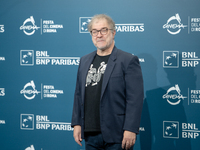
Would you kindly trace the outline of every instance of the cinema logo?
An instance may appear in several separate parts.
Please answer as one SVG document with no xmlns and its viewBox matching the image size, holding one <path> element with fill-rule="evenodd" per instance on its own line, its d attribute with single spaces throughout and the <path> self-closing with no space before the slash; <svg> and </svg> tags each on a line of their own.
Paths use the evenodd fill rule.
<svg viewBox="0 0 200 150">
<path fill-rule="evenodd" d="M 73 128 L 71 128 L 71 123 L 63 122 L 52 122 L 50 121 L 48 116 L 46 115 L 36 115 L 34 119 L 34 114 L 21 114 L 20 117 L 20 128 L 23 130 L 35 130 L 33 129 L 40 130 L 50 130 L 54 131 L 52 130 L 59 131 L 73 131 Z"/>
<path fill-rule="evenodd" d="M 179 58 L 180 60 L 179 56 L 181 56 L 181 61 L 180 59 L 181 65 L 181 67 L 185 67 L 183 68 L 190 67 L 197 67 L 195 66 L 199 65 L 200 59 L 197 55 L 196 52 L 181 52 L 179 55 L 179 51 L 163 51 L 163 67 L 166 68 L 179 68 Z"/>
<path fill-rule="evenodd" d="M 35 96 L 39 94 L 40 92 L 41 96 L 41 99 L 46 98 L 57 98 L 59 94 L 60 95 L 64 94 L 63 90 L 61 90 L 55 89 L 54 85 L 43 85 L 41 82 L 41 91 L 37 91 L 35 84 L 33 80 L 31 80 L 31 81 L 26 84 L 25 84 L 24 88 L 20 91 L 20 94 L 24 95 L 25 98 L 29 100 L 31 100 L 35 98 Z"/>
<path fill-rule="evenodd" d="M 188 138 L 189 139 L 196 139 L 200 136 L 199 135 L 200 130 L 198 129 L 196 124 L 194 123 L 182 123 L 181 125 L 181 129 L 179 126 L 179 122 L 177 121 L 163 121 L 163 138 L 174 138 L 178 139 L 180 137 L 184 139 Z M 181 136 L 178 134 L 181 133 Z"/>
<path fill-rule="evenodd" d="M 24 21 L 22 26 L 20 26 L 20 30 L 24 30 L 22 31 L 27 35 L 32 35 L 36 32 L 35 31 L 39 29 L 40 27 L 39 28 L 36 24 L 35 26 L 35 21 L 33 17 L 34 16 L 30 16 L 30 18 L 28 18 Z"/>
<path fill-rule="evenodd" d="M 175 16 L 170 17 L 167 21 L 167 23 L 163 25 L 163 29 L 167 29 L 168 33 L 173 34 L 171 35 L 175 35 L 179 33 L 180 33 L 180 31 L 186 27 L 187 27 L 187 25 L 183 25 L 181 22 L 181 18 L 180 18 L 179 14 L 175 14 Z"/>
<path fill-rule="evenodd" d="M 176 85 L 172 87 L 167 90 L 166 94 L 163 95 L 163 99 L 166 99 L 169 104 L 174 105 L 178 105 L 181 101 L 182 100 L 183 100 L 188 97 L 183 96 L 181 93 L 181 91 L 177 83 Z"/>
<path fill-rule="evenodd" d="M 62 66 L 69 65 L 79 65 L 80 59 L 80 57 L 51 57 L 48 53 L 48 51 L 36 51 L 35 54 L 36 55 L 35 60 L 35 64 L 38 65 L 58 65 Z M 21 50 L 20 53 L 20 65 L 23 66 L 33 66 L 34 64 L 34 50 Z"/>
<path fill-rule="evenodd" d="M 62 24 L 57 24 L 53 21 L 55 20 L 46 20 L 40 19 L 40 22 L 38 21 L 40 25 L 39 27 L 36 25 L 35 20 L 32 15 L 31 17 L 30 15 L 30 18 L 27 18 L 20 27 L 20 30 L 24 30 L 23 31 L 26 35 L 30 35 L 29 36 L 34 34 L 36 30 L 40 30 L 39 29 L 41 30 L 41 34 L 46 33 L 57 33 L 57 30 L 64 27 L 63 26 Z"/>
</svg>

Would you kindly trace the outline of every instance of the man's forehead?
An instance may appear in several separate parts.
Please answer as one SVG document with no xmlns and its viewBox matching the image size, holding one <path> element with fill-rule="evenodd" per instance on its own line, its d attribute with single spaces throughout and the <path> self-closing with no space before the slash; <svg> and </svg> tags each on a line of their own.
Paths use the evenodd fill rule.
<svg viewBox="0 0 200 150">
<path fill-rule="evenodd" d="M 109 26 L 106 19 L 98 19 L 94 20 L 94 21 L 92 25 L 92 29 L 96 28 L 100 28 L 107 27 Z"/>
</svg>

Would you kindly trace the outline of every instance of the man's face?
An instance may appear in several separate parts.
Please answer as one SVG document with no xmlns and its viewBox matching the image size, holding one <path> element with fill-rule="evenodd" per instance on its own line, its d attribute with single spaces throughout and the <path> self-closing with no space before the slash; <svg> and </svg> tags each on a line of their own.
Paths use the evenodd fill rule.
<svg viewBox="0 0 200 150">
<path fill-rule="evenodd" d="M 98 32 L 97 36 L 92 36 L 92 40 L 94 44 L 97 48 L 99 50 L 105 51 L 105 50 L 109 49 L 114 41 L 115 31 L 109 30 L 108 30 L 107 34 L 103 35 L 99 32 Z M 106 28 L 110 29 L 110 27 L 105 19 L 101 19 L 99 20 L 95 20 L 92 26 L 92 30 L 100 30 L 104 28 Z"/>
</svg>

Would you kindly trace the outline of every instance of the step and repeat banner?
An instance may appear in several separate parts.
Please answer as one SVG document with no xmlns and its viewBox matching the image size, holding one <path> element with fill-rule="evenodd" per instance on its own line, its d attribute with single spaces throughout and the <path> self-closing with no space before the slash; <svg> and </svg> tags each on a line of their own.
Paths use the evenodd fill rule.
<svg viewBox="0 0 200 150">
<path fill-rule="evenodd" d="M 170 0 L 166 1 L 154 0 L 76 0 L 45 0 L 41 1 L 37 0 L 9 0 L 11 1 L 1 0 L 0 3 L 0 150 L 85 150 L 83 142 L 83 147 L 78 146 L 73 139 L 73 128 L 71 128 L 71 120 L 73 100 L 77 71 L 81 57 L 95 50 L 91 37 L 87 29 L 87 25 L 90 21 L 92 16 L 103 13 L 112 17 L 116 24 L 116 34 L 115 41 L 116 47 L 139 57 L 144 79 L 145 96 L 140 131 L 135 145 L 134 150 L 199 150 L 200 132 L 200 115 L 199 111 L 200 105 L 200 10 L 199 12 L 200 1 L 194 0 Z"/>
</svg>

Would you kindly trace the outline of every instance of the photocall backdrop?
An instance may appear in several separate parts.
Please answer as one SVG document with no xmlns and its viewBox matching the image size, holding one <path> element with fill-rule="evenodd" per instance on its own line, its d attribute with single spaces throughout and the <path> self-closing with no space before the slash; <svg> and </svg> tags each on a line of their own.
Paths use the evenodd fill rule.
<svg viewBox="0 0 200 150">
<path fill-rule="evenodd" d="M 84 142 L 82 147 L 75 143 L 73 136 L 73 130 L 70 125 L 71 121 L 72 109 L 76 78 L 80 57 L 93 51 L 96 50 L 91 40 L 91 37 L 87 30 L 87 25 L 90 21 L 91 17 L 97 14 L 104 13 L 112 17 L 116 24 L 116 32 L 115 42 L 117 47 L 139 57 L 144 79 L 145 96 L 140 131 L 135 145 L 134 150 L 199 150 L 200 132 L 200 115 L 199 111 L 200 105 L 200 15 L 199 9 L 200 1 L 196 0 L 170 0 L 166 1 L 154 0 L 69 0 L 45 0 L 41 1 L 37 0 L 9 0 L 11 1 L 1 0 L 0 3 L 0 150 L 84 150 Z"/>
</svg>

